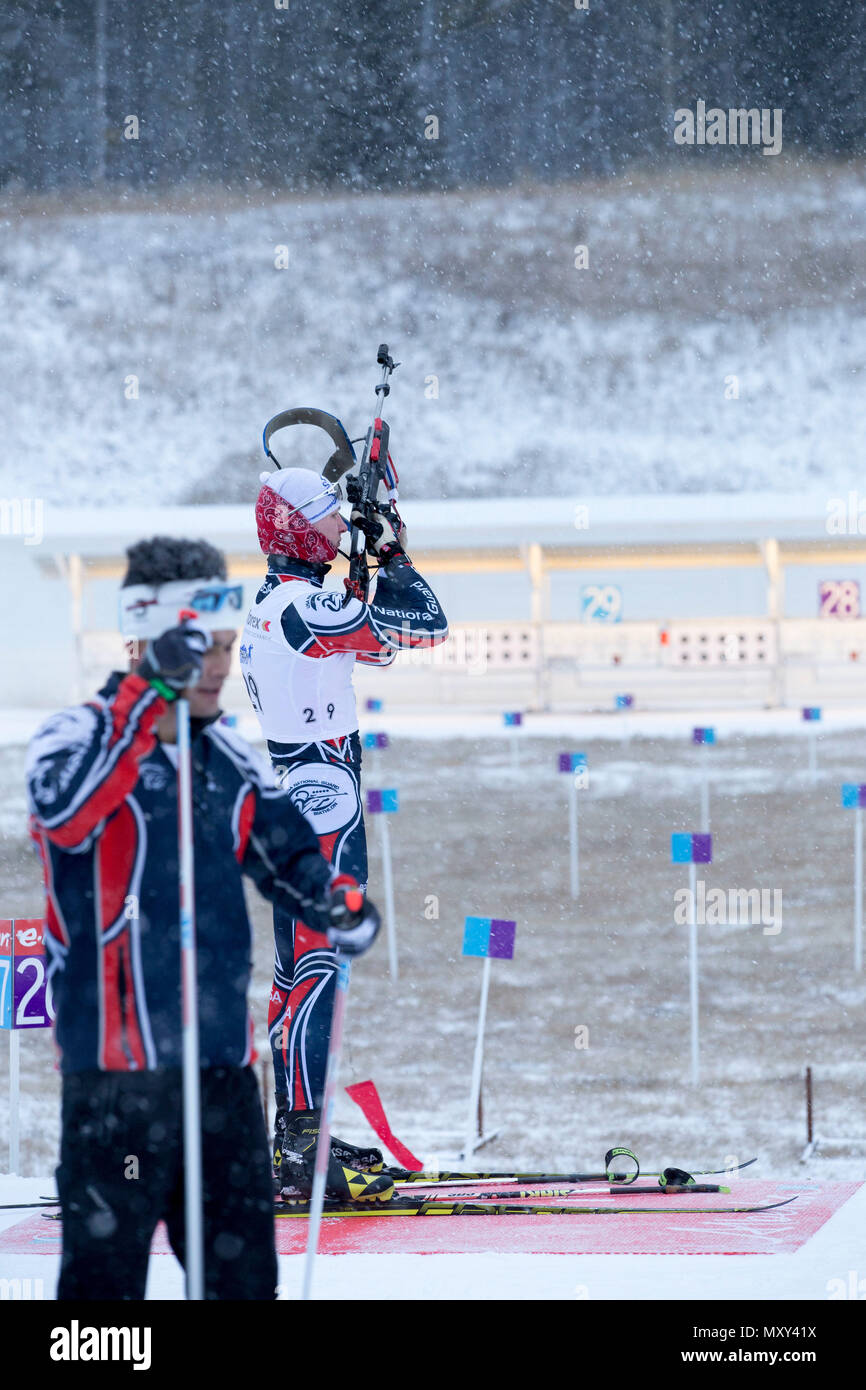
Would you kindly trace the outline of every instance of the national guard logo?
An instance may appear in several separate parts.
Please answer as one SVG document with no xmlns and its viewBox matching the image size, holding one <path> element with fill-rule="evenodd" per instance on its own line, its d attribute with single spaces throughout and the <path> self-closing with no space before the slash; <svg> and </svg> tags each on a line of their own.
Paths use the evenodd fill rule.
<svg viewBox="0 0 866 1390">
<path fill-rule="evenodd" d="M 340 766 L 322 764 L 314 765 L 307 763 L 289 769 L 280 780 L 281 788 L 288 792 L 293 803 L 304 816 L 318 836 L 337 832 L 355 823 L 361 812 L 356 782 L 351 772 Z"/>
</svg>

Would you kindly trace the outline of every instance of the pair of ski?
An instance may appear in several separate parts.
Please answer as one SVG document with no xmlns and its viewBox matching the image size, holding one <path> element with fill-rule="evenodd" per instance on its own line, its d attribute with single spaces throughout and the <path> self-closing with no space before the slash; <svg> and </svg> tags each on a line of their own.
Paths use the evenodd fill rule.
<svg viewBox="0 0 866 1390">
<path fill-rule="evenodd" d="M 491 1190 L 466 1192 L 469 1202 L 450 1196 L 395 1195 L 385 1203 L 326 1201 L 324 1211 L 330 1216 L 435 1215 L 588 1215 L 636 1213 L 647 1214 L 730 1214 L 769 1210 L 795 1201 L 795 1197 L 764 1203 L 709 1207 L 695 1206 L 694 1197 L 704 1192 L 729 1193 L 729 1188 L 696 1182 L 696 1178 L 715 1177 L 747 1168 L 757 1160 L 753 1158 L 737 1165 L 719 1170 L 699 1170 L 694 1175 L 670 1168 L 642 1176 L 659 1178 L 659 1186 L 634 1186 L 636 1174 L 617 1175 L 609 1169 L 602 1173 L 555 1173 L 511 1171 L 485 1172 L 416 1172 L 391 1166 L 382 1170 L 401 1189 L 421 1184 L 429 1188 L 451 1189 L 461 1186 L 474 1189 L 481 1183 L 533 1184 L 532 1190 L 520 1188 L 506 1192 Z M 660 1206 L 608 1205 L 599 1206 L 579 1205 L 558 1206 L 545 1203 L 515 1202 L 516 1198 L 572 1195 L 568 1192 L 539 1187 L 544 1183 L 567 1184 L 575 1188 L 596 1182 L 610 1183 L 617 1178 L 619 1183 L 604 1193 L 622 1199 L 632 1196 L 651 1194 L 665 1199 Z M 305 1218 L 310 1214 L 308 1201 L 285 1201 L 276 1203 L 275 1214 L 278 1218 Z M 0 1209 L 57 1206 L 56 1201 L 46 1198 L 38 1202 L 8 1204 Z M 689 1196 L 688 1205 L 671 1205 L 671 1196 Z"/>
<path fill-rule="evenodd" d="M 756 1204 L 699 1208 L 691 1199 L 687 1205 L 672 1206 L 668 1200 L 658 1207 L 635 1206 L 629 1202 L 624 1205 L 555 1205 L 537 1202 L 515 1203 L 515 1198 L 572 1195 L 567 1191 L 533 1189 L 466 1193 L 472 1200 L 461 1200 L 452 1196 L 407 1195 L 402 1192 L 386 1201 L 346 1202 L 325 1200 L 324 1215 L 370 1217 L 394 1215 L 412 1216 L 457 1215 L 591 1215 L 632 1213 L 651 1214 L 724 1214 L 760 1211 L 785 1205 L 796 1198 Z M 505 1171 L 482 1173 L 456 1172 L 413 1172 L 403 1169 L 386 1167 L 381 1171 L 403 1189 L 417 1183 L 433 1188 L 476 1187 L 480 1182 L 539 1183 L 566 1183 L 574 1187 L 596 1182 L 611 1182 L 611 1172 L 587 1174 L 578 1173 L 556 1174 Z M 733 1168 L 701 1171 L 694 1175 L 671 1169 L 643 1175 L 660 1179 L 660 1185 L 635 1187 L 631 1180 L 609 1188 L 606 1194 L 621 1198 L 637 1195 L 674 1196 L 694 1196 L 701 1193 L 730 1194 L 730 1188 L 696 1182 L 695 1177 L 710 1177 L 746 1168 L 757 1160 L 751 1159 Z M 290 1199 L 275 1204 L 276 1218 L 304 1218 L 310 1213 L 308 1201 Z M 674 1173 L 688 1181 L 671 1182 L 666 1176 Z"/>
</svg>

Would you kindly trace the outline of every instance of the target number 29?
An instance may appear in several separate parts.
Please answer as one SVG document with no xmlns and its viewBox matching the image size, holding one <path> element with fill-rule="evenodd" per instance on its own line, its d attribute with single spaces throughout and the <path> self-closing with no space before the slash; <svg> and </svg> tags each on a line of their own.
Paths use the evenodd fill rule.
<svg viewBox="0 0 866 1390">
<path fill-rule="evenodd" d="M 622 611 L 622 590 L 616 585 L 585 585 L 581 590 L 581 608 L 583 620 L 589 622 L 615 623 L 621 621 Z"/>
</svg>

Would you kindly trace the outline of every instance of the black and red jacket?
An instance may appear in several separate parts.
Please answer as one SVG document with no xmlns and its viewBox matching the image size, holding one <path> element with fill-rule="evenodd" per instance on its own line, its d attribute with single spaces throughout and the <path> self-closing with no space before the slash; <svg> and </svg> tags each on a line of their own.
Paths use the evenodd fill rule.
<svg viewBox="0 0 866 1390">
<path fill-rule="evenodd" d="M 40 728 L 29 748 L 27 776 L 32 832 L 42 857 L 47 893 L 46 932 L 62 1071 L 130 1071 L 182 1065 L 176 748 L 159 742 L 153 727 L 168 705 L 142 677 L 115 675 L 95 700 L 55 715 Z M 252 1057 L 252 1026 L 247 1007 L 253 936 L 244 900 L 243 875 L 249 875 L 262 893 L 322 931 L 328 926 L 324 912 L 333 872 L 321 854 L 315 833 L 244 742 L 217 722 L 192 720 L 196 928 L 197 932 L 201 1066 L 245 1065 Z"/>
</svg>

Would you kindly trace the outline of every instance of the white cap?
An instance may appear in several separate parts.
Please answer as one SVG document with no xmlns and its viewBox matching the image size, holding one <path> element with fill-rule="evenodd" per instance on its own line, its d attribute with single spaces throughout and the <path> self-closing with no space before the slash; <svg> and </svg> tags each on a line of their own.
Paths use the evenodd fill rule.
<svg viewBox="0 0 866 1390">
<path fill-rule="evenodd" d="M 336 486 L 315 471 L 301 468 L 289 468 L 260 473 L 260 482 L 267 485 L 286 502 L 290 510 L 299 512 L 312 524 L 339 509 L 340 500 Z"/>
</svg>

